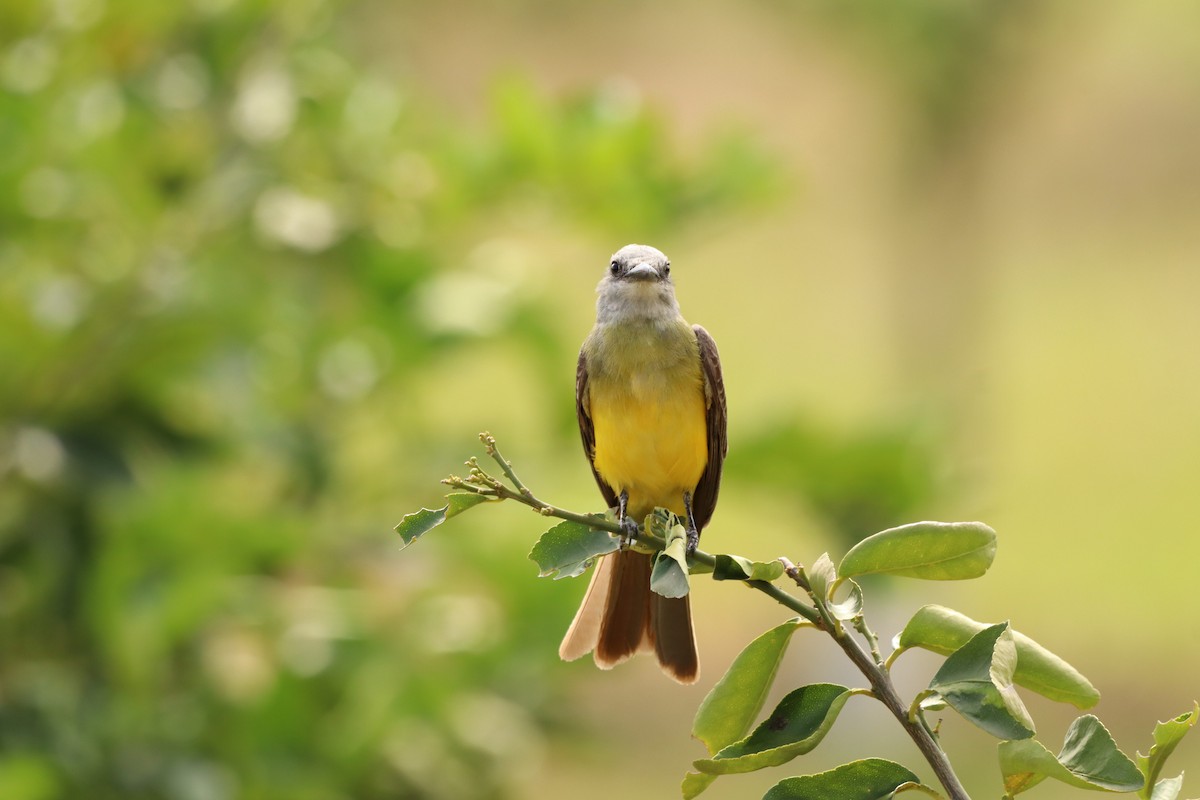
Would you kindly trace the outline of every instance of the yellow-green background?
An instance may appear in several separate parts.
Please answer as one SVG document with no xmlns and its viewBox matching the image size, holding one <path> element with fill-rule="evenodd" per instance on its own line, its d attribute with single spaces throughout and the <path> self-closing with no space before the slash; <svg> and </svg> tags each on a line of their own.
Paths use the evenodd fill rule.
<svg viewBox="0 0 1200 800">
<path fill-rule="evenodd" d="M 399 554 L 391 527 L 405 512 L 439 503 L 438 479 L 479 451 L 474 434 L 488 428 L 539 495 L 575 510 L 599 505 L 570 414 L 575 349 L 591 323 L 593 289 L 613 249 L 636 240 L 669 253 L 684 312 L 719 341 L 731 410 L 727 480 L 705 549 L 808 562 L 879 528 L 923 518 L 984 520 L 1000 533 L 992 572 L 971 584 L 868 584 L 868 616 L 885 640 L 924 602 L 941 602 L 983 621 L 1007 620 L 1083 669 L 1104 695 L 1096 710 L 1128 754 L 1148 748 L 1154 721 L 1188 710 L 1200 692 L 1195 587 L 1200 492 L 1200 12 L 1184 3 L 887 2 L 441 3 L 201 0 L 176 3 L 7 0 L 0 5 L 0 796 L 7 798 L 274 798 L 671 797 L 700 745 L 687 737 L 694 708 L 737 651 L 783 612 L 741 587 L 697 581 L 693 594 L 704 673 L 698 686 L 678 688 L 642 659 L 608 673 L 554 655 L 584 583 L 538 580 L 525 554 L 545 522 L 518 508 L 478 509 Z M 709 797 L 754 797 L 780 778 L 878 754 L 927 772 L 880 708 L 854 701 L 820 750 L 780 770 L 718 780 Z M 942 736 L 973 797 L 998 796 L 994 741 L 950 716 Z M 796 637 L 776 693 L 813 680 L 853 681 L 829 645 L 812 633 Z M 1043 740 L 1055 752 L 1074 711 L 1028 697 Z M 913 653 L 895 671 L 905 693 L 916 692 L 940 662 Z M 1168 771 L 1200 774 L 1200 744 L 1186 740 Z"/>
</svg>

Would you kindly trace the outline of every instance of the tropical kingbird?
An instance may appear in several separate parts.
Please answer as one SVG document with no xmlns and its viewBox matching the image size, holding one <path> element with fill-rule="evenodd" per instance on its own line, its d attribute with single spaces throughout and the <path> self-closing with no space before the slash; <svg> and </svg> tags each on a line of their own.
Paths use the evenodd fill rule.
<svg viewBox="0 0 1200 800">
<path fill-rule="evenodd" d="M 726 400 L 716 343 L 703 327 L 689 325 L 679 311 L 666 255 L 653 247 L 632 244 L 620 249 L 612 258 L 599 285 L 596 324 L 582 345 L 577 364 L 576 405 L 583 445 L 599 488 L 610 508 L 615 507 L 627 536 L 637 533 L 637 524 L 657 507 L 667 508 L 686 522 L 689 553 L 693 551 L 715 508 L 726 449 Z M 560 647 L 559 656 L 568 661 L 593 651 L 596 665 L 607 670 L 641 650 L 655 650 L 661 669 L 678 682 L 691 683 L 698 678 L 698 660 L 688 597 L 667 598 L 650 591 L 652 556 L 624 548 L 599 560 L 582 603 Z"/>
</svg>

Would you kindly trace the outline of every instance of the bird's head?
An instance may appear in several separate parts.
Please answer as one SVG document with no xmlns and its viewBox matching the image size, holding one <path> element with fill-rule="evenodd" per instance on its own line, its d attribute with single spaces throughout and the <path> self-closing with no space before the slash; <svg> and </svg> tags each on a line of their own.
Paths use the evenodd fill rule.
<svg viewBox="0 0 1200 800">
<path fill-rule="evenodd" d="M 617 251 L 610 260 L 606 280 L 613 283 L 622 282 L 631 283 L 644 282 L 653 283 L 670 282 L 670 261 L 661 251 L 647 245 L 629 244 Z"/>
<path fill-rule="evenodd" d="M 647 245 L 632 244 L 624 246 L 612 256 L 599 286 L 598 312 L 601 318 L 630 317 L 656 317 L 666 312 L 677 315 L 678 307 L 670 274 L 670 261 L 661 251 Z"/>
</svg>

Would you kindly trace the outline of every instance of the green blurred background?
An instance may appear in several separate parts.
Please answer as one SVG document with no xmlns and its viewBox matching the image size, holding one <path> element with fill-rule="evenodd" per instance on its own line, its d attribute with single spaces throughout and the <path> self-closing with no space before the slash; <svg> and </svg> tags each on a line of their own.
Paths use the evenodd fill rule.
<svg viewBox="0 0 1200 800">
<path fill-rule="evenodd" d="M 400 554 L 391 527 L 405 512 L 439 503 L 438 480 L 479 450 L 474 434 L 488 428 L 540 496 L 581 511 L 600 506 L 577 440 L 571 404 L 575 350 L 592 322 L 594 286 L 614 249 L 636 240 L 670 254 L 684 311 L 720 342 L 731 409 L 726 485 L 705 548 L 806 562 L 884 527 L 924 518 L 985 520 L 1000 532 L 999 559 L 985 580 L 951 585 L 870 584 L 867 613 L 887 639 L 921 603 L 942 602 L 984 621 L 1005 619 L 1078 665 L 1105 695 L 1097 710 L 1127 753 L 1148 749 L 1153 721 L 1185 711 L 1200 692 L 1195 583 L 1200 513 L 1200 7 L 1164 2 L 668 2 L 193 0 L 177 3 L 3 0 L 0 4 L 0 798 L 233 799 L 671 797 L 700 745 L 687 737 L 694 708 L 737 650 L 784 614 L 749 591 L 700 582 L 693 593 L 704 673 L 697 687 L 676 687 L 642 658 L 609 674 L 555 657 L 584 581 L 539 581 L 525 553 L 545 523 L 519 508 L 478 510 Z M 785 769 L 721 779 L 706 797 L 753 797 L 780 778 L 872 754 L 923 767 L 880 708 L 853 702 L 822 749 Z M 972 795 L 1000 794 L 993 741 L 955 718 L 945 720 L 943 737 Z M 800 635 L 781 674 L 780 691 L 814 680 L 853 681 L 828 643 Z M 1055 751 L 1073 711 L 1029 698 L 1043 741 Z M 939 661 L 914 653 L 896 666 L 902 689 L 916 691 Z M 1200 776 L 1200 747 L 1187 741 L 1171 766 Z"/>
</svg>

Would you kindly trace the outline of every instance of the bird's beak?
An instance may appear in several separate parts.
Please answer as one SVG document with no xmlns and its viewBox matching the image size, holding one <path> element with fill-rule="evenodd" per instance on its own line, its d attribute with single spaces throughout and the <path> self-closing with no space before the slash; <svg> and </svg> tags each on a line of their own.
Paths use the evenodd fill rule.
<svg viewBox="0 0 1200 800">
<path fill-rule="evenodd" d="M 625 277 L 634 280 L 656 280 L 660 278 L 658 270 L 650 264 L 646 263 L 642 263 L 635 266 L 628 271 Z"/>
</svg>

